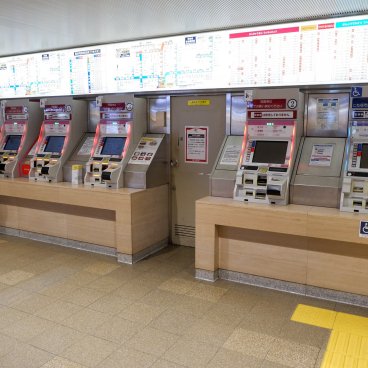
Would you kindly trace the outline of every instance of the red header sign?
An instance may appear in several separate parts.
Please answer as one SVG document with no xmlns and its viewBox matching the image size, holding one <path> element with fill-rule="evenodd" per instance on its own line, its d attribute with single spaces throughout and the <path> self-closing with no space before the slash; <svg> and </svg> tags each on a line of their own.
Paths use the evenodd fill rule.
<svg viewBox="0 0 368 368">
<path fill-rule="evenodd" d="M 57 104 L 53 105 L 46 105 L 44 109 L 45 114 L 46 113 L 63 112 L 67 112 L 67 110 L 66 105 L 62 104 Z"/>
<path fill-rule="evenodd" d="M 291 33 L 295 32 L 299 32 L 299 26 L 295 26 L 297 27 L 292 27 L 280 28 L 263 30 L 259 30 L 248 32 L 242 32 L 238 33 L 230 34 L 230 39 L 238 38 L 251 37 L 260 36 L 264 36 L 278 34 Z"/>
<path fill-rule="evenodd" d="M 120 102 L 122 103 L 102 103 L 100 110 L 102 112 L 110 112 L 123 111 L 125 110 L 126 106 L 125 102 Z"/>
<path fill-rule="evenodd" d="M 265 110 L 284 109 L 286 109 L 286 99 L 254 99 L 252 102 L 252 109 Z"/>
<path fill-rule="evenodd" d="M 335 25 L 334 23 L 326 23 L 324 24 L 319 24 L 318 26 L 318 30 L 331 29 L 332 29 L 336 26 Z"/>
<path fill-rule="evenodd" d="M 13 114 L 22 113 L 24 112 L 24 107 L 22 106 L 6 106 L 5 109 L 5 113 Z"/>
</svg>

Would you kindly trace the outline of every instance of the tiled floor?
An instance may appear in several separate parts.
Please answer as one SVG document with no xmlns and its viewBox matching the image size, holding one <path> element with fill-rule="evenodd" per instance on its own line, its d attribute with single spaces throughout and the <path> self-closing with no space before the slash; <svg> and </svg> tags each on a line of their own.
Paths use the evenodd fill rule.
<svg viewBox="0 0 368 368">
<path fill-rule="evenodd" d="M 29 240 L 0 235 L 0 368 L 81 368 L 85 367 L 114 368 L 122 367 L 131 368 L 229 367 L 280 368 L 285 367 L 312 368 L 320 366 L 330 334 L 330 330 L 294 322 L 289 319 L 299 303 L 368 316 L 367 310 L 249 286 L 220 281 L 213 284 L 194 280 L 194 252 L 191 248 L 171 247 L 160 253 L 133 266 L 121 265 L 113 258 L 74 250 Z"/>
</svg>

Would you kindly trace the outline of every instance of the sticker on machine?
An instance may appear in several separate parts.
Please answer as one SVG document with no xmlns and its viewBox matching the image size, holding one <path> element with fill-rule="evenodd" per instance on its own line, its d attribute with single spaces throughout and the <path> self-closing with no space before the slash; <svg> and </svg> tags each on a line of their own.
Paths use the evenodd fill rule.
<svg viewBox="0 0 368 368">
<path fill-rule="evenodd" d="M 78 155 L 83 155 L 87 156 L 91 155 L 92 150 L 94 141 L 94 137 L 92 135 L 91 137 L 87 137 L 82 146 L 78 152 Z"/>
<path fill-rule="evenodd" d="M 208 164 L 208 136 L 209 126 L 185 126 L 185 163 L 201 163 Z"/>
<path fill-rule="evenodd" d="M 312 146 L 312 152 L 310 158 L 309 166 L 328 167 L 332 166 L 331 165 L 332 157 L 334 148 L 334 144 L 317 144 Z"/>
<path fill-rule="evenodd" d="M 317 101 L 317 124 L 319 129 L 324 130 L 334 130 L 338 128 L 339 122 L 339 98 L 319 98 Z"/>
<path fill-rule="evenodd" d="M 359 237 L 361 237 L 368 238 L 368 221 L 365 221 L 361 220 L 360 222 L 359 233 Z"/>
<path fill-rule="evenodd" d="M 129 161 L 129 164 L 150 165 L 153 160 L 162 141 L 163 137 L 142 137 L 134 151 Z"/>
<path fill-rule="evenodd" d="M 220 165 L 237 165 L 238 163 L 241 151 L 241 145 L 227 145 L 224 150 L 224 152 L 222 156 L 220 161 Z"/>
</svg>

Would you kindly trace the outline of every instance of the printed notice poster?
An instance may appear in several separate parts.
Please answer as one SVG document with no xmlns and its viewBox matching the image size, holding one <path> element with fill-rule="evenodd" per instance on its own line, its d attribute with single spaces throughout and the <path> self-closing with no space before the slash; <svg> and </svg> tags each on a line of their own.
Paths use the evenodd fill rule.
<svg viewBox="0 0 368 368">
<path fill-rule="evenodd" d="M 137 146 L 132 156 L 129 161 L 129 164 L 150 165 L 153 160 L 160 145 L 162 141 L 162 137 L 142 137 Z"/>
<path fill-rule="evenodd" d="M 227 145 L 222 156 L 220 161 L 220 165 L 237 165 L 241 151 L 241 145 Z"/>
<path fill-rule="evenodd" d="M 91 137 L 87 137 L 85 141 L 80 149 L 78 153 L 78 155 L 83 155 L 87 156 L 91 155 L 91 153 L 94 141 L 94 137 L 92 135 Z"/>
<path fill-rule="evenodd" d="M 185 163 L 208 163 L 208 133 L 209 127 L 203 126 L 185 126 Z"/>
<path fill-rule="evenodd" d="M 326 130 L 333 130 L 338 129 L 339 119 L 339 98 L 319 98 L 317 101 L 317 125 L 319 129 Z"/>
<path fill-rule="evenodd" d="M 312 152 L 310 159 L 309 166 L 330 167 L 333 153 L 334 145 L 332 144 L 316 144 L 318 145 L 313 145 Z"/>
</svg>

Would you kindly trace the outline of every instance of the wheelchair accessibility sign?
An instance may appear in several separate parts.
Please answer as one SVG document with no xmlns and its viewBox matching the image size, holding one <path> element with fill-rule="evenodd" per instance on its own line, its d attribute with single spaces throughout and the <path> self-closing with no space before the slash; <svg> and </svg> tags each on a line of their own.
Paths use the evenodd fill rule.
<svg viewBox="0 0 368 368">
<path fill-rule="evenodd" d="M 363 89 L 362 87 L 353 86 L 351 89 L 351 97 L 362 97 Z"/>
<path fill-rule="evenodd" d="M 360 224 L 359 237 L 364 237 L 368 238 L 368 221 L 360 221 Z"/>
</svg>

